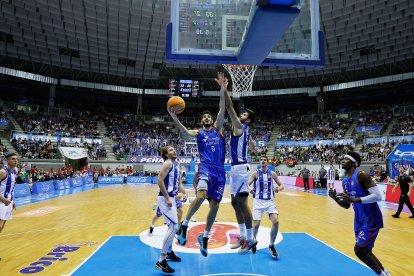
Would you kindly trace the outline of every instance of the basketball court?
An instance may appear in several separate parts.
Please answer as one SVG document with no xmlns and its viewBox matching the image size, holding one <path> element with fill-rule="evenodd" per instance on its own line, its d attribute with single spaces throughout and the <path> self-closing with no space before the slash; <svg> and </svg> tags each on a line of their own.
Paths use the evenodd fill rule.
<svg viewBox="0 0 414 276">
<path fill-rule="evenodd" d="M 0 238 L 0 269 L 1 275 L 19 275 L 23 274 L 46 275 L 162 275 L 154 266 L 159 254 L 161 241 L 164 234 L 162 219 L 158 221 L 152 237 L 146 235 L 154 213 L 152 206 L 156 198 L 158 190 L 157 184 L 139 185 L 89 185 L 82 189 L 72 188 L 65 194 L 40 198 L 34 197 L 32 203 L 31 198 L 19 199 L 13 220 L 8 222 Z M 182 263 L 170 263 L 179 275 L 376 275 L 354 258 L 353 211 L 342 209 L 322 193 L 305 193 L 300 189 L 287 189 L 275 196 L 280 215 L 280 233 L 277 239 L 277 247 L 281 257 L 277 260 L 272 259 L 266 248 L 269 239 L 270 221 L 264 215 L 259 233 L 259 248 L 256 254 L 239 255 L 229 248 L 236 235 L 237 226 L 233 209 L 228 199 L 221 204 L 216 224 L 213 228 L 208 258 L 202 257 L 194 238 L 202 231 L 208 207 L 204 204 L 196 215 L 198 222 L 190 224 L 189 241 L 185 248 L 174 243 L 174 249 L 182 259 Z M 412 220 L 403 216 L 398 220 L 392 218 L 393 210 L 382 208 L 385 226 L 380 232 L 374 251 L 386 267 L 395 275 L 408 275 L 412 268 L 410 260 L 414 257 L 414 248 L 407 246 L 413 235 Z M 231 197 L 226 186 L 225 199 Z M 184 204 L 184 213 L 188 208 L 189 204 Z"/>
<path fill-rule="evenodd" d="M 0 275 L 163 275 L 155 267 L 165 229 L 160 219 L 152 237 L 147 236 L 148 228 L 154 215 L 152 208 L 158 193 L 158 185 L 88 185 L 59 192 L 18 199 L 13 220 L 9 221 L 0 236 Z M 282 0 L 254 1 L 233 0 L 171 1 L 171 20 L 166 29 L 166 60 L 171 63 L 213 64 L 223 65 L 232 77 L 233 98 L 251 95 L 253 78 L 258 66 L 323 67 L 325 63 L 324 35 L 320 30 L 319 0 Z M 225 198 L 218 213 L 218 220 L 212 228 L 209 246 L 209 256 L 204 257 L 200 254 L 196 238 L 203 230 L 208 207 L 203 205 L 196 215 L 198 222 L 189 224 L 189 239 L 185 247 L 174 242 L 174 250 L 183 262 L 170 264 L 176 271 L 176 275 L 376 275 L 356 258 L 354 251 L 353 211 L 342 209 L 321 190 L 311 193 L 305 193 L 300 189 L 288 189 L 276 195 L 280 224 L 276 247 L 281 257 L 273 260 L 267 250 L 271 222 L 264 215 L 258 237 L 259 242 L 257 254 L 240 255 L 229 248 L 237 236 L 237 226 L 234 211 L 228 199 L 230 195 L 226 185 Z M 382 206 L 385 227 L 381 230 L 373 250 L 385 267 L 394 275 L 412 275 L 413 271 L 414 248 L 412 244 L 414 233 L 413 220 L 403 217 L 397 221 L 390 216 L 395 212 Z M 184 215 L 189 205 L 184 205 Z"/>
</svg>

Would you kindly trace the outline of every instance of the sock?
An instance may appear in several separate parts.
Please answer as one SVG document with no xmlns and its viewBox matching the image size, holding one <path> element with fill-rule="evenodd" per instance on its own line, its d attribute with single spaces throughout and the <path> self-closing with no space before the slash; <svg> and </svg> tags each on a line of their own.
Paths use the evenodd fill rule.
<svg viewBox="0 0 414 276">
<path fill-rule="evenodd" d="M 188 226 L 189 221 L 186 219 L 182 222 L 183 227 L 184 226 Z"/>
<path fill-rule="evenodd" d="M 251 229 L 246 229 L 247 235 L 247 240 L 249 241 L 253 241 L 254 239 L 253 234 L 253 230 Z"/>
<path fill-rule="evenodd" d="M 246 239 L 246 228 L 244 223 L 242 224 L 238 224 L 240 233 L 240 238 L 242 239 Z"/>
<path fill-rule="evenodd" d="M 203 237 L 207 237 L 207 239 L 209 235 L 209 231 L 204 231 L 203 233 Z"/>
<path fill-rule="evenodd" d="M 163 260 L 167 259 L 166 258 L 166 254 L 165 256 L 161 255 L 160 256 L 158 261 L 161 263 Z"/>
</svg>

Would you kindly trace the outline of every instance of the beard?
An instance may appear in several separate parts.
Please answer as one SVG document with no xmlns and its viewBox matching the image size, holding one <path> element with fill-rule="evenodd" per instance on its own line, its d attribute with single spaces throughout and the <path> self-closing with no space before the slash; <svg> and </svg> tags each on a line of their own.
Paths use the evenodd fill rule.
<svg viewBox="0 0 414 276">
<path fill-rule="evenodd" d="M 208 128 L 212 126 L 212 124 L 210 123 L 204 123 L 203 121 L 203 127 L 204 127 Z"/>
</svg>

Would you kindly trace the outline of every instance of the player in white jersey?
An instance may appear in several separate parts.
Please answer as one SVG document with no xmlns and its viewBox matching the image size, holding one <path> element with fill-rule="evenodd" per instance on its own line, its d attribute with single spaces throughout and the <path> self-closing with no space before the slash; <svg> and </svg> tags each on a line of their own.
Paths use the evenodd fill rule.
<svg viewBox="0 0 414 276">
<path fill-rule="evenodd" d="M 169 145 L 161 149 L 161 154 L 164 161 L 158 177 L 158 185 L 160 189 L 158 197 L 158 206 L 165 219 L 168 229 L 163 241 L 160 257 L 155 265 L 155 267 L 165 273 L 173 273 L 176 271 L 170 267 L 167 262 L 167 259 L 173 261 L 178 262 L 182 260 L 172 251 L 172 246 L 175 235 L 178 229 L 178 222 L 177 209 L 175 197 L 180 191 L 184 196 L 185 199 L 187 196 L 185 190 L 180 180 L 180 172 L 178 163 L 176 162 L 177 156 L 175 149 Z"/>
<path fill-rule="evenodd" d="M 267 156 L 262 156 L 260 160 L 261 168 L 253 173 L 250 177 L 248 182 L 250 193 L 252 193 L 254 198 L 253 201 L 253 217 L 254 237 L 256 238 L 263 213 L 266 211 L 272 223 L 270 235 L 269 251 L 273 258 L 278 259 L 279 255 L 275 248 L 274 244 L 277 236 L 279 224 L 278 213 L 274 199 L 274 194 L 285 189 L 282 183 L 278 178 L 276 173 L 271 171 L 268 168 Z M 252 252 L 256 253 L 256 247 L 252 247 Z"/>
<path fill-rule="evenodd" d="M 15 153 L 11 153 L 6 156 L 7 164 L 4 168 L 0 169 L 0 230 L 0 234 L 3 229 L 7 220 L 10 220 L 12 217 L 12 210 L 16 209 L 14 199 L 14 189 L 16 181 L 17 173 L 18 158 Z"/>
<path fill-rule="evenodd" d="M 334 188 L 335 174 L 335 169 L 333 165 L 330 165 L 330 169 L 329 167 L 327 177 L 328 191 L 330 190 L 328 189 L 332 189 Z"/>
<path fill-rule="evenodd" d="M 226 105 L 226 109 L 232 122 L 230 145 L 231 169 L 230 175 L 231 177 L 230 186 L 231 202 L 234 209 L 240 232 L 239 237 L 237 242 L 231 246 L 231 250 L 241 247 L 237 253 L 245 254 L 258 243 L 253 236 L 252 221 L 252 214 L 248 204 L 248 200 L 249 190 L 247 184 L 250 174 L 250 166 L 247 159 L 248 150 L 255 151 L 255 143 L 250 134 L 250 130 L 249 126 L 255 122 L 255 113 L 251 110 L 247 109 L 238 117 L 236 113 L 231 99 L 227 90 L 227 80 L 223 74 L 219 74 L 217 82 L 226 88 L 224 92 Z"/>
</svg>

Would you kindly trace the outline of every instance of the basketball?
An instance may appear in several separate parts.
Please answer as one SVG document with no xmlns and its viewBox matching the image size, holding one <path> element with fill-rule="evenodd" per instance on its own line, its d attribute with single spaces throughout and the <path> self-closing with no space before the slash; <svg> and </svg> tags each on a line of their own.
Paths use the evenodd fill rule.
<svg viewBox="0 0 414 276">
<path fill-rule="evenodd" d="M 177 96 L 174 96 L 170 98 L 167 103 L 167 108 L 171 110 L 176 114 L 179 114 L 183 112 L 185 108 L 185 102 L 181 97 Z"/>
</svg>

